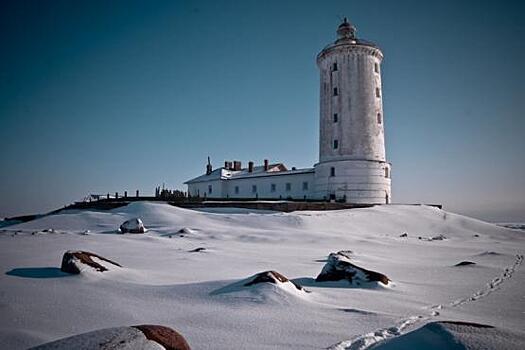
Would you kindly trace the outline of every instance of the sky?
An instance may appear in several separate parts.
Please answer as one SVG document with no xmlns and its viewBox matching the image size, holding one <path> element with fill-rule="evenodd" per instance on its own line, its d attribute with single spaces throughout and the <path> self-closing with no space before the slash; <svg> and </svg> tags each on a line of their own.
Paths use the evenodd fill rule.
<svg viewBox="0 0 525 350">
<path fill-rule="evenodd" d="M 121 192 L 152 194 L 157 185 L 184 189 L 183 182 L 203 173 L 208 155 L 216 168 L 229 159 L 261 163 L 264 158 L 285 163 L 289 167 L 310 167 L 318 161 L 319 117 L 319 73 L 314 60 L 319 51 L 336 38 L 335 30 L 345 15 L 357 28 L 359 37 L 376 42 L 383 50 L 382 79 L 387 158 L 392 164 L 392 200 L 397 203 L 440 203 L 448 210 L 491 221 L 525 221 L 525 106 L 524 69 L 525 3 L 521 1 L 303 1 L 4 1 L 0 5 L 0 217 L 43 212 L 62 207 L 91 193 Z"/>
</svg>

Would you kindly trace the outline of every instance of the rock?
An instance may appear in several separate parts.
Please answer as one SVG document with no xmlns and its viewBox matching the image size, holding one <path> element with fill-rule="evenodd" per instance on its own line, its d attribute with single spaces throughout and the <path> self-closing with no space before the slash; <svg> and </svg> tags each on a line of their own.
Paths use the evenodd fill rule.
<svg viewBox="0 0 525 350">
<path fill-rule="evenodd" d="M 270 271 L 266 271 L 256 274 L 251 281 L 246 282 L 243 286 L 250 286 L 261 283 L 274 283 L 272 284 L 286 283 L 288 282 L 293 284 L 297 290 L 303 290 L 303 287 L 294 281 L 290 281 L 287 277 L 275 271 L 271 270 Z"/>
<path fill-rule="evenodd" d="M 187 342 L 181 334 L 170 328 L 158 325 L 140 325 L 136 326 L 128 326 L 102 329 L 86 333 L 76 335 L 61 339 L 32 348 L 32 350 L 71 349 L 80 350 L 107 349 L 118 350 L 140 349 L 143 350 L 157 350 L 160 348 L 171 350 L 191 350 Z"/>
<path fill-rule="evenodd" d="M 399 236 L 399 237 L 403 238 L 408 237 L 408 234 L 406 233 L 404 233 Z"/>
<path fill-rule="evenodd" d="M 437 235 L 432 237 L 431 236 L 429 240 L 433 241 L 436 240 L 444 240 L 447 238 L 442 234 Z"/>
<path fill-rule="evenodd" d="M 351 263 L 349 258 L 347 255 L 339 253 L 330 253 L 326 263 L 321 272 L 316 279 L 317 282 L 346 280 L 351 283 L 359 284 L 362 282 L 380 282 L 386 286 L 390 280 L 388 277 L 381 273 L 365 269 Z"/>
<path fill-rule="evenodd" d="M 207 249 L 203 247 L 199 247 L 197 248 L 196 248 L 192 250 L 188 251 L 191 252 L 199 252 L 204 251 Z"/>
<path fill-rule="evenodd" d="M 158 325 L 139 325 L 133 327 L 136 328 L 143 332 L 147 339 L 157 342 L 167 350 L 190 350 L 190 346 L 181 334 L 170 328 Z"/>
<path fill-rule="evenodd" d="M 180 234 L 191 234 L 195 233 L 195 230 L 187 227 L 185 227 L 181 228 L 178 232 Z"/>
<path fill-rule="evenodd" d="M 115 262 L 105 258 L 93 253 L 85 251 L 68 251 L 63 255 L 61 267 L 61 271 L 68 273 L 75 274 L 79 274 L 83 270 L 88 267 L 100 272 L 106 271 L 113 266 L 122 267 L 121 265 Z M 94 261 L 93 258 L 95 258 L 100 261 Z"/>
<path fill-rule="evenodd" d="M 146 229 L 141 219 L 139 218 L 134 218 L 124 222 L 124 223 L 120 225 L 120 231 L 123 233 L 145 233 Z"/>
<path fill-rule="evenodd" d="M 458 263 L 453 266 L 462 266 L 475 265 L 476 263 L 469 261 L 462 261 Z"/>
</svg>

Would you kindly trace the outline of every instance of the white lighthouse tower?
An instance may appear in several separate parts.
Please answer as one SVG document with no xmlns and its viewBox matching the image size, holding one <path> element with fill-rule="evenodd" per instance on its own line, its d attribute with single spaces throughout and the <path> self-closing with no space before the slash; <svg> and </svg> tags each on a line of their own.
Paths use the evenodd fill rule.
<svg viewBox="0 0 525 350">
<path fill-rule="evenodd" d="M 380 66 L 383 56 L 381 50 L 374 44 L 356 37 L 356 28 L 345 19 L 337 30 L 337 40 L 323 49 L 317 56 L 317 64 L 320 70 L 320 120 L 319 161 L 315 166 L 314 184 L 316 197 L 329 199 L 344 200 L 349 203 L 366 204 L 377 203 L 382 204 L 391 202 L 391 193 L 390 164 L 386 161 L 384 137 L 384 120 L 382 104 L 381 71 Z"/>
</svg>

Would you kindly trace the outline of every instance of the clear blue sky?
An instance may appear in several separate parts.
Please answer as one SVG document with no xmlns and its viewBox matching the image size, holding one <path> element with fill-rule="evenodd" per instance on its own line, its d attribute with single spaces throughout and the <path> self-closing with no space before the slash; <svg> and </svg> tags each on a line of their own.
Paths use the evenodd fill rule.
<svg viewBox="0 0 525 350">
<path fill-rule="evenodd" d="M 310 167 L 318 160 L 318 73 L 314 56 L 333 39 L 341 17 L 346 16 L 357 26 L 359 37 L 377 42 L 384 52 L 383 74 L 387 156 L 393 164 L 393 201 L 443 203 L 446 209 L 490 220 L 525 221 L 525 108 L 524 68 L 525 6 L 523 1 L 162 1 L 13 1 L 0 2 L 0 217 L 51 210 L 91 193 L 132 192 L 153 193 L 156 184 L 182 188 L 182 182 L 203 172 L 208 154 L 216 167 L 227 159 L 284 161 L 288 166 Z"/>
</svg>

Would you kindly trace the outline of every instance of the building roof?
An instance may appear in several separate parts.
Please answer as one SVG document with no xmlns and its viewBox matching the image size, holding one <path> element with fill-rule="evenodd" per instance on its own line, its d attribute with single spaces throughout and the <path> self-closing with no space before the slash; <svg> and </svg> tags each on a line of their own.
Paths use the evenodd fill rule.
<svg viewBox="0 0 525 350">
<path fill-rule="evenodd" d="M 272 176 L 280 176 L 307 173 L 313 173 L 315 169 L 311 168 L 296 169 L 288 170 L 282 162 L 268 165 L 268 170 L 265 170 L 263 165 L 259 166 L 254 166 L 252 172 L 249 172 L 247 167 L 238 171 L 231 170 L 223 167 L 216 169 L 209 174 L 205 174 L 184 182 L 186 184 L 219 180 L 233 180 L 245 178 L 252 178 Z"/>
</svg>

